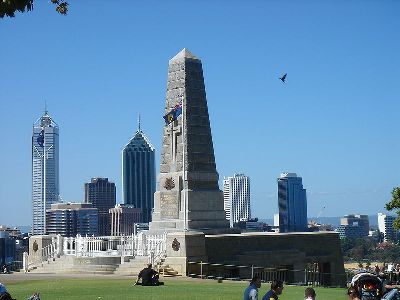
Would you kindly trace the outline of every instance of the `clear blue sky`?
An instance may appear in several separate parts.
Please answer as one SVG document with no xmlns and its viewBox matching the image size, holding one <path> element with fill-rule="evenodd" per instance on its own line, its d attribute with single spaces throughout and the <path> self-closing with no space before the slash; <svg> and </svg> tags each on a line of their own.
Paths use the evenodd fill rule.
<svg viewBox="0 0 400 300">
<path fill-rule="evenodd" d="M 156 148 L 157 168 L 160 155 L 166 87 L 168 60 L 185 47 L 202 59 L 217 167 L 221 178 L 242 172 L 250 177 L 253 216 L 270 219 L 277 210 L 277 178 L 282 171 L 295 172 L 302 176 L 308 199 L 308 214 L 313 217 L 326 205 L 323 216 L 337 216 L 348 213 L 372 214 L 382 211 L 393 187 L 400 184 L 400 141 L 398 134 L 400 59 L 400 1 L 210 1 L 70 1 L 69 16 L 58 15 L 49 1 L 35 1 L 35 10 L 0 20 L 0 125 L 1 131 L 0 164 L 0 225 L 31 225 L 31 135 L 33 122 L 42 114 L 47 100 L 49 113 L 60 126 L 60 191 L 64 201 L 83 201 L 83 184 L 96 176 L 107 177 L 117 185 L 117 201 L 121 203 L 121 150 L 137 129 L 137 114 L 142 114 L 142 128 Z M 288 72 L 287 84 L 282 84 L 277 77 Z"/>
</svg>

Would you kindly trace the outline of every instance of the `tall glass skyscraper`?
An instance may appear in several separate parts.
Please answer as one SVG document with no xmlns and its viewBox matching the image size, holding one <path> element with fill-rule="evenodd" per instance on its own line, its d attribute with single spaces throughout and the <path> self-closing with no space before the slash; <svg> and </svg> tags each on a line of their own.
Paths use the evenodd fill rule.
<svg viewBox="0 0 400 300">
<path fill-rule="evenodd" d="M 129 142 L 123 149 L 122 154 L 122 163 L 123 193 L 124 203 L 128 205 L 132 205 L 136 208 L 142 208 L 142 222 L 147 223 L 151 221 L 151 215 L 154 204 L 154 196 L 156 183 L 155 170 L 155 150 L 145 134 L 141 131 L 139 122 L 139 128 Z"/>
<path fill-rule="evenodd" d="M 282 173 L 278 181 L 278 194 L 279 216 L 279 226 L 280 232 L 299 232 L 307 230 L 307 206 L 306 191 L 303 187 L 301 177 L 297 177 L 297 173 Z"/>
<path fill-rule="evenodd" d="M 59 202 L 59 129 L 57 125 L 48 114 L 46 109 L 44 115 L 39 118 L 33 125 L 32 142 L 32 192 L 33 218 L 32 233 L 35 235 L 41 235 L 46 233 L 46 209 L 51 209 L 51 204 Z"/>
<path fill-rule="evenodd" d="M 234 174 L 234 176 L 224 179 L 224 209 L 226 213 L 226 219 L 230 221 L 230 227 L 233 227 L 236 222 L 243 221 L 248 221 L 251 219 L 250 200 L 250 181 L 249 177 L 242 174 Z"/>
</svg>

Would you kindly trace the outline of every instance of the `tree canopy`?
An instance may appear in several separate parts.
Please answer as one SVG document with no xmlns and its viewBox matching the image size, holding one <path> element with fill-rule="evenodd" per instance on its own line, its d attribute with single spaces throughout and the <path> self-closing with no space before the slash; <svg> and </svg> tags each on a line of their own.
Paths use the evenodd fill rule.
<svg viewBox="0 0 400 300">
<path fill-rule="evenodd" d="M 396 229 L 400 229 L 400 187 L 394 187 L 392 191 L 392 196 L 390 202 L 386 203 L 385 208 L 389 211 L 395 211 L 397 215 L 397 217 L 393 224 L 393 225 Z"/>
<path fill-rule="evenodd" d="M 11 17 L 15 17 L 15 12 L 20 12 L 31 11 L 33 8 L 34 0 L 0 0 L 0 18 L 3 18 L 4 16 Z M 62 15 L 66 15 L 68 11 L 68 3 L 64 1 L 62 3 L 58 0 L 51 0 L 52 4 L 56 5 L 56 11 Z"/>
</svg>

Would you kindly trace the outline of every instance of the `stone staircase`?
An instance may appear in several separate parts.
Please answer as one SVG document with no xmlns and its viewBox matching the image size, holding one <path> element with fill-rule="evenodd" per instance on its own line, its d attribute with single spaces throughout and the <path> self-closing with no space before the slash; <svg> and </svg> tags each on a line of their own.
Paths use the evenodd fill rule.
<svg viewBox="0 0 400 300">
<path fill-rule="evenodd" d="M 104 275 L 109 274 L 113 274 L 117 268 L 119 264 L 92 264 L 76 262 L 75 257 L 63 255 L 59 258 L 45 262 L 29 271 L 31 273 L 44 273 L 67 274 L 102 274 Z"/>
<path fill-rule="evenodd" d="M 118 275 L 127 276 L 137 276 L 142 269 L 148 264 L 148 257 L 136 257 L 132 258 L 120 265 L 114 273 L 114 274 Z M 177 271 L 172 268 L 168 265 L 164 265 L 164 259 L 160 259 L 162 260 L 152 267 L 159 272 L 160 276 L 167 277 L 181 276 Z"/>
<path fill-rule="evenodd" d="M 62 255 L 61 257 L 46 261 L 29 271 L 31 273 L 65 274 L 104 274 L 102 275 L 113 274 L 123 276 L 137 276 L 140 271 L 148 264 L 148 257 L 146 256 L 142 257 L 138 256 L 134 258 L 124 258 L 128 260 L 121 264 L 120 263 L 120 258 L 116 258 L 113 260 L 106 260 L 90 258 L 77 258 L 73 256 Z M 157 265 L 153 266 L 154 269 L 159 270 L 159 274 L 166 277 L 179 276 L 178 272 L 173 269 L 168 265 L 164 265 L 164 258 Z"/>
<path fill-rule="evenodd" d="M 130 258 L 129 261 L 124 262 L 124 263 L 119 265 L 117 269 L 115 270 L 114 274 L 118 275 L 127 276 L 137 276 L 142 269 L 148 264 L 148 257 L 142 257 L 138 256 L 134 258 Z"/>
<path fill-rule="evenodd" d="M 181 274 L 177 274 L 179 273 L 168 265 L 164 265 L 166 266 L 162 266 L 159 268 L 159 272 L 160 276 L 166 277 L 170 277 L 181 276 Z"/>
</svg>

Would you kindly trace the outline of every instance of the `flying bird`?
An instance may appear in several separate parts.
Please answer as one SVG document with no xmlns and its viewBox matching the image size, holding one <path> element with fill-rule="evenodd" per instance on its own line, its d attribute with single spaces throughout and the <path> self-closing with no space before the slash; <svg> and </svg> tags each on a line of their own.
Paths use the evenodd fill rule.
<svg viewBox="0 0 400 300">
<path fill-rule="evenodd" d="M 279 78 L 284 84 L 286 79 L 287 74 L 286 72 L 282 77 Z"/>
</svg>

